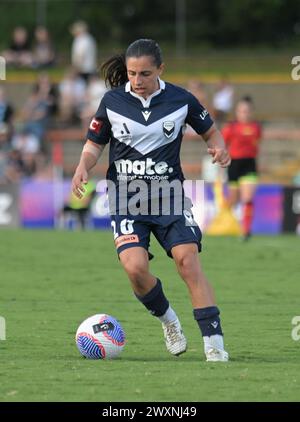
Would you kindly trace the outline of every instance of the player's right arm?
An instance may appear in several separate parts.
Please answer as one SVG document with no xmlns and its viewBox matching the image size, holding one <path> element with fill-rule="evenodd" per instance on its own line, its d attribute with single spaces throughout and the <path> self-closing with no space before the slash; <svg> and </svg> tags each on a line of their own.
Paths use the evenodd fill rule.
<svg viewBox="0 0 300 422">
<path fill-rule="evenodd" d="M 111 136 L 111 126 L 107 116 L 105 102 L 105 95 L 100 103 L 99 107 L 89 126 L 86 139 L 87 140 L 83 148 L 79 163 L 72 180 L 72 191 L 78 198 L 82 198 L 84 190 L 84 186 L 88 181 L 89 171 L 95 166 L 103 151 L 107 143 L 109 143 Z"/>
<path fill-rule="evenodd" d="M 96 164 L 102 153 L 105 147 L 105 144 L 100 145 L 88 139 L 84 147 L 81 155 L 80 160 L 72 180 L 72 190 L 75 195 L 80 199 L 82 198 L 84 190 L 84 184 L 87 184 L 88 180 L 89 172 Z"/>
</svg>

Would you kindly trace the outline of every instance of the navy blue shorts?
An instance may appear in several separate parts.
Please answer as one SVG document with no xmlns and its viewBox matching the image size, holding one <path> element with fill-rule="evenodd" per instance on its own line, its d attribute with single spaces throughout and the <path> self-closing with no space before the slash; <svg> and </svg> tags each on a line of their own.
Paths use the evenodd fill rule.
<svg viewBox="0 0 300 422">
<path fill-rule="evenodd" d="M 118 254 L 128 248 L 139 246 L 148 251 L 150 244 L 150 236 L 152 232 L 160 244 L 165 250 L 168 256 L 172 258 L 171 249 L 177 245 L 191 243 L 196 243 L 198 247 L 198 251 L 201 252 L 201 244 L 202 234 L 200 229 L 194 220 L 190 210 L 184 210 L 182 215 L 161 216 L 141 215 L 111 215 L 111 223 L 113 230 L 116 249 Z"/>
</svg>

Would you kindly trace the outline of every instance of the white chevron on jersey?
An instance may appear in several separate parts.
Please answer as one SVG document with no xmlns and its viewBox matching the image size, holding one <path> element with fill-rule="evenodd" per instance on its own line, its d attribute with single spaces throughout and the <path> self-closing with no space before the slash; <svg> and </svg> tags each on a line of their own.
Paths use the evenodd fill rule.
<svg viewBox="0 0 300 422">
<path fill-rule="evenodd" d="M 151 124 L 146 126 L 126 117 L 107 108 L 107 112 L 108 118 L 111 124 L 113 135 L 117 140 L 135 149 L 140 153 L 144 155 L 152 151 L 170 143 L 177 139 L 179 133 L 182 127 L 185 126 L 185 121 L 188 111 L 188 105 L 185 105 L 176 111 L 164 116 L 160 119 Z M 172 134 L 168 134 L 168 138 L 164 133 L 164 122 L 174 122 L 174 130 Z M 124 132 L 124 122 L 130 133 L 130 134 Z"/>
</svg>

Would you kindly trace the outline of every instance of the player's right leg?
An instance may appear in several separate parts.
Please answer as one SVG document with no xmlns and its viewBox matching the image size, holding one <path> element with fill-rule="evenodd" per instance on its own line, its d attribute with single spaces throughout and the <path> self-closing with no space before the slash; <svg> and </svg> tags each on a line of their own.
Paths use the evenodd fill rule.
<svg viewBox="0 0 300 422">
<path fill-rule="evenodd" d="M 119 254 L 120 260 L 131 282 L 134 293 L 137 298 L 148 310 L 152 315 L 157 317 L 161 321 L 167 350 L 172 354 L 177 356 L 186 351 L 187 346 L 185 337 L 182 331 L 181 325 L 176 314 L 170 305 L 163 291 L 161 281 L 155 277 L 149 272 L 148 265 L 148 253 L 143 247 L 133 247 L 124 250 Z"/>
<path fill-rule="evenodd" d="M 167 349 L 172 355 L 179 355 L 187 350 L 186 339 L 182 332 L 180 323 L 176 314 L 170 305 L 163 291 L 162 285 L 161 281 L 150 273 L 149 268 L 149 255 L 148 251 L 150 235 L 150 231 L 149 226 L 140 222 L 137 218 L 133 217 L 122 219 L 115 215 L 112 220 L 112 226 L 114 230 L 115 238 L 115 242 L 120 261 L 129 278 L 136 297 L 146 308 L 150 313 L 161 321 Z"/>
</svg>

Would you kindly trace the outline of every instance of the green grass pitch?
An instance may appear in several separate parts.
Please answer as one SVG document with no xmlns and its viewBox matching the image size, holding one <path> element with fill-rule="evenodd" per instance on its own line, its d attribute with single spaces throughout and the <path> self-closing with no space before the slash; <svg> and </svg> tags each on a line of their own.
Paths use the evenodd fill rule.
<svg viewBox="0 0 300 422">
<path fill-rule="evenodd" d="M 192 311 L 186 287 L 177 274 L 173 263 L 153 240 L 151 249 L 156 256 L 150 270 L 163 281 L 166 294 L 181 320 L 188 342 L 188 352 L 178 358 L 169 355 L 165 348 L 160 322 L 146 312 L 134 297 L 116 256 L 110 232 L 73 232 L 2 230 L 0 234 L 0 313 L 7 321 L 6 341 L 0 341 L 0 401 L 148 401 L 300 401 L 300 341 L 294 341 L 291 336 L 293 316 L 300 315 L 299 238 L 291 236 L 269 237 L 255 237 L 245 245 L 234 238 L 222 238 L 204 237 L 201 259 L 207 275 L 214 287 L 221 313 L 226 346 L 231 358 L 229 363 L 208 363 L 204 361 L 202 342 Z M 113 361 L 89 361 L 81 357 L 75 345 L 74 336 L 80 321 L 96 313 L 108 313 L 119 319 L 125 329 L 127 342 L 121 357 Z"/>
</svg>

